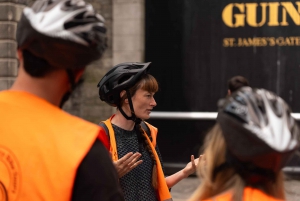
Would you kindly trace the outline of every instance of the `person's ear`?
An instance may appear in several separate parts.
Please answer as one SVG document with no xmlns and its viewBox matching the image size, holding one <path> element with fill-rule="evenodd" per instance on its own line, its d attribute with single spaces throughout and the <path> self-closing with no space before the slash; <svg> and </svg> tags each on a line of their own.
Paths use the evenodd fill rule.
<svg viewBox="0 0 300 201">
<path fill-rule="evenodd" d="M 82 76 L 85 69 L 86 68 L 83 68 L 81 69 L 77 71 L 76 70 L 75 77 L 75 82 L 77 83 Z"/>
<path fill-rule="evenodd" d="M 120 97 L 122 100 L 122 98 L 126 93 L 125 89 L 124 91 L 123 89 L 120 93 Z M 124 101 L 124 103 L 128 103 L 128 99 L 127 97 Z"/>
<path fill-rule="evenodd" d="M 228 88 L 228 95 L 231 95 L 231 92 Z"/>
<path fill-rule="evenodd" d="M 18 49 L 17 52 L 18 63 L 18 67 L 21 67 L 19 66 L 23 65 L 23 54 L 22 50 Z"/>
<path fill-rule="evenodd" d="M 17 58 L 20 60 L 24 59 L 23 58 L 23 52 L 21 50 L 17 50 Z"/>
</svg>

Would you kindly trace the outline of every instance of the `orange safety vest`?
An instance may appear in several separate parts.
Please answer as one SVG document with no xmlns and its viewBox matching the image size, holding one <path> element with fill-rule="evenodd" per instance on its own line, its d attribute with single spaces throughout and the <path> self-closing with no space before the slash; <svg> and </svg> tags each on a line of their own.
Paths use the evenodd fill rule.
<svg viewBox="0 0 300 201">
<path fill-rule="evenodd" d="M 152 151 L 154 154 L 157 166 L 158 182 L 158 196 L 160 201 L 172 201 L 172 198 L 165 180 L 165 177 L 162 168 L 159 158 L 155 149 L 156 143 L 157 132 L 157 128 L 146 122 L 145 122 L 149 128 L 151 133 L 152 139 L 152 143 L 146 133 L 144 131 L 144 134 L 151 147 Z M 112 156 L 113 161 L 117 161 L 118 159 L 117 148 L 114 131 L 112 126 L 111 121 L 114 116 L 114 115 L 105 121 L 103 121 L 107 127 L 109 132 L 110 142 L 110 152 Z"/>
<path fill-rule="evenodd" d="M 1 113 L 0 120 L 0 200 L 6 200 L 13 201 L 18 200 L 31 201 L 35 200 L 54 201 L 64 201 L 71 200 L 73 184 L 75 179 L 77 169 L 95 141 L 100 130 L 98 126 L 71 115 L 63 111 L 45 100 L 27 92 L 15 91 L 4 91 L 0 93 L 0 109 Z"/>
<path fill-rule="evenodd" d="M 270 196 L 266 194 L 262 191 L 261 190 L 249 187 L 247 187 L 244 189 L 243 196 L 243 201 L 283 201 Z M 231 201 L 232 195 L 232 193 L 230 192 L 226 193 L 223 194 L 219 195 L 204 201 Z"/>
</svg>

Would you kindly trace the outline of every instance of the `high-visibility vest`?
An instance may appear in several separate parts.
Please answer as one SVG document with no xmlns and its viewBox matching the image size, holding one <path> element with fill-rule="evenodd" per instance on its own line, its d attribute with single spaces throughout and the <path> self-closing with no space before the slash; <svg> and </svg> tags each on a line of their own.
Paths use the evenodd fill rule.
<svg viewBox="0 0 300 201">
<path fill-rule="evenodd" d="M 247 187 L 244 189 L 243 196 L 243 201 L 283 201 L 270 196 L 261 191 L 261 190 L 249 187 Z M 205 200 L 206 201 L 231 201 L 232 196 L 232 192 L 227 192 L 229 193 L 224 193 L 220 195 L 218 195 L 212 198 Z"/>
<path fill-rule="evenodd" d="M 152 142 L 151 142 L 145 131 L 144 134 L 149 144 L 155 157 L 157 170 L 158 178 L 157 177 L 158 185 L 158 195 L 159 201 L 172 201 L 172 198 L 165 180 L 165 177 L 162 168 L 159 158 L 155 149 L 156 143 L 157 132 L 157 128 L 146 122 L 145 122 L 149 128 L 151 133 L 152 138 Z M 110 152 L 112 156 L 113 161 L 117 161 L 118 159 L 117 148 L 114 131 L 112 126 L 111 121 L 114 116 L 114 115 L 105 121 L 103 121 L 107 127 L 109 132 L 110 146 Z"/>
<path fill-rule="evenodd" d="M 6 200 L 13 201 L 18 200 L 27 201 L 41 200 L 48 201 L 66 201 L 71 199 L 73 185 L 76 175 L 77 168 L 92 146 L 98 136 L 100 129 L 97 125 L 93 124 L 71 115 L 63 111 L 45 100 L 26 92 L 14 91 L 4 91 L 0 93 L 0 196 L 0 200 Z"/>
</svg>

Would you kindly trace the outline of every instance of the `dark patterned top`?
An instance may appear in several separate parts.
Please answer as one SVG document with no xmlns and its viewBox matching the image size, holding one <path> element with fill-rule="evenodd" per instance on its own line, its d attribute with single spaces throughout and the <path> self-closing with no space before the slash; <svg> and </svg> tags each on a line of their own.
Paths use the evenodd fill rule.
<svg viewBox="0 0 300 201">
<path fill-rule="evenodd" d="M 144 161 L 135 168 L 125 175 L 119 179 L 121 187 L 124 193 L 125 201 L 158 201 L 156 190 L 152 186 L 152 174 L 153 162 L 149 153 L 144 147 L 141 152 L 142 156 L 139 159 Z M 136 130 L 128 131 L 116 126 L 117 125 L 112 125 L 115 133 L 116 142 L 117 146 L 118 156 L 120 158 L 130 152 L 134 153 L 139 152 L 139 146 Z M 161 162 L 161 158 L 157 145 L 156 150 Z"/>
</svg>

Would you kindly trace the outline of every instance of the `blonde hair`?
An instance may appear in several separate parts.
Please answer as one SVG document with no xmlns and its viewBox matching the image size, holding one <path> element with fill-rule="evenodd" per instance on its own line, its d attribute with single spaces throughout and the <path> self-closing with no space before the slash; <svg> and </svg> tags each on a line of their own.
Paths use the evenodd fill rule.
<svg viewBox="0 0 300 201">
<path fill-rule="evenodd" d="M 246 185 L 244 179 L 237 173 L 233 167 L 229 167 L 220 171 L 215 175 L 213 175 L 214 169 L 224 163 L 226 159 L 226 143 L 220 126 L 216 124 L 209 133 L 208 133 L 204 143 L 204 155 L 206 159 L 206 162 L 201 162 L 198 166 L 197 174 L 201 179 L 201 184 L 196 190 L 190 198 L 189 201 L 197 201 L 210 198 L 215 196 L 223 192 L 230 190 L 232 191 L 232 201 L 242 201 L 243 191 Z M 284 199 L 283 176 L 281 171 L 276 176 L 276 181 L 274 182 L 270 181 L 266 182 L 254 187 L 254 188 L 258 188 L 267 194 L 276 198 L 280 199 Z"/>
</svg>

